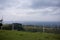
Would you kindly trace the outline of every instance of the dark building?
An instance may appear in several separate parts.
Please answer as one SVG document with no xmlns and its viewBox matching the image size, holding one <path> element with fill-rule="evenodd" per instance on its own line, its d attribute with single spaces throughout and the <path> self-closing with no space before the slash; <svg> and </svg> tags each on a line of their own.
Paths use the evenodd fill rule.
<svg viewBox="0 0 60 40">
<path fill-rule="evenodd" d="M 13 23 L 12 26 L 12 30 L 16 30 L 21 31 L 19 30 L 24 30 L 22 26 L 22 24 L 18 23 Z"/>
</svg>

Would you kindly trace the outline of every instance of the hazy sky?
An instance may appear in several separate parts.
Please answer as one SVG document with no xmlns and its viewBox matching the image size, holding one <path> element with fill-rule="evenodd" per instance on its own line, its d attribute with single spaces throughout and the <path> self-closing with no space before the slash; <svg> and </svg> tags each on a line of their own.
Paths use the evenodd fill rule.
<svg viewBox="0 0 60 40">
<path fill-rule="evenodd" d="M 0 16 L 3 15 L 4 19 L 4 21 L 60 21 L 60 0 L 0 0 Z"/>
</svg>

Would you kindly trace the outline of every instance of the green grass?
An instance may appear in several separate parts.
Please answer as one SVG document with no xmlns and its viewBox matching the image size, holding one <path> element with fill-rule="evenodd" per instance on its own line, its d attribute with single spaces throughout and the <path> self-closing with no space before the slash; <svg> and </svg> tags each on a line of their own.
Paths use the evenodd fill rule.
<svg viewBox="0 0 60 40">
<path fill-rule="evenodd" d="M 58 34 L 46 33 L 34 32 L 30 32 L 18 31 L 12 31 L 4 30 L 0 30 L 0 40 L 60 40 L 60 34 Z"/>
</svg>

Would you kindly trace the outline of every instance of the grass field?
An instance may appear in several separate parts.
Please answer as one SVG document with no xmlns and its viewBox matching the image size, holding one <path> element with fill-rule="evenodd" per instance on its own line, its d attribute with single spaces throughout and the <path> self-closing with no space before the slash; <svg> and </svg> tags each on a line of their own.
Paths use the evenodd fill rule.
<svg viewBox="0 0 60 40">
<path fill-rule="evenodd" d="M 9 30 L 11 31 L 5 30 L 0 30 L 0 40 L 60 40 L 60 34 L 58 34 L 46 33 L 34 32 L 30 32 L 18 31 L 13 31 Z"/>
</svg>

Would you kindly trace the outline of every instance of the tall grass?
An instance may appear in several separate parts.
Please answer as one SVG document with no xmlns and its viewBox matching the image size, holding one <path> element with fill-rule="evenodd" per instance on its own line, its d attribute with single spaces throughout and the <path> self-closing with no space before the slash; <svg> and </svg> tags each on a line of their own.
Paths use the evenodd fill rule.
<svg viewBox="0 0 60 40">
<path fill-rule="evenodd" d="M 9 30 L 11 31 L 5 30 L 0 30 L 0 40 L 60 40 L 60 34 L 57 34 L 47 33 L 35 32 L 31 32 L 19 31 L 13 31 Z"/>
</svg>

